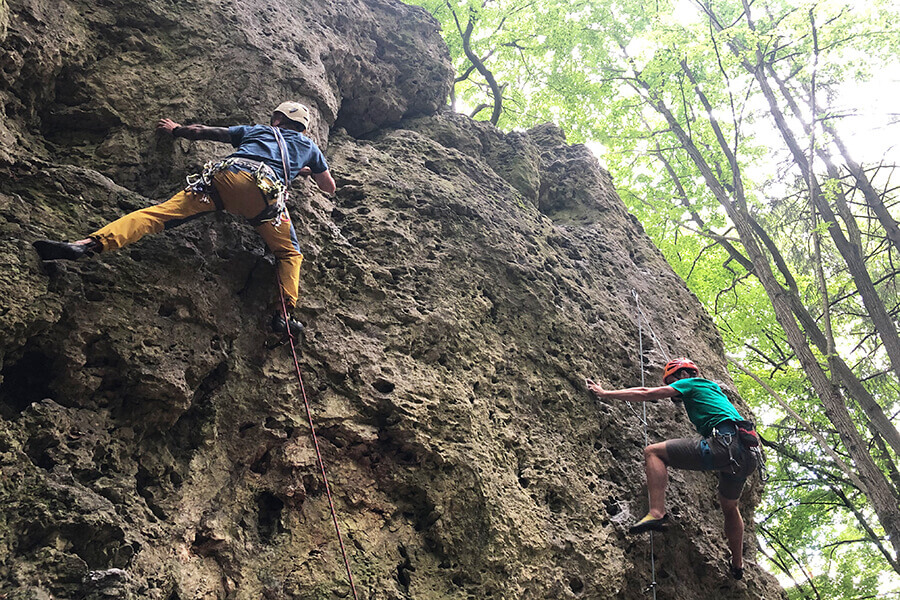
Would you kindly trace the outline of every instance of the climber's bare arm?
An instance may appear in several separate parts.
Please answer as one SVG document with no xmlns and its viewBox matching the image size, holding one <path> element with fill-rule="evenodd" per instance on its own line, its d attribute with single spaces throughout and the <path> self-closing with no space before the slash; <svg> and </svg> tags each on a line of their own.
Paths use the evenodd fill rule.
<svg viewBox="0 0 900 600">
<path fill-rule="evenodd" d="M 327 170 L 321 173 L 313 173 L 312 176 L 320 190 L 328 194 L 334 193 L 336 189 L 336 184 L 329 170 Z"/>
<path fill-rule="evenodd" d="M 321 191 L 330 194 L 336 190 L 336 184 L 329 171 L 327 170 L 321 173 L 313 173 L 310 167 L 306 166 L 301 169 L 298 173 L 298 176 L 312 177 Z"/>
<path fill-rule="evenodd" d="M 157 124 L 157 131 L 165 131 L 176 137 L 181 137 L 192 140 L 208 140 L 229 143 L 231 140 L 228 128 L 220 127 L 210 127 L 198 124 L 183 126 L 167 118 L 162 118 Z"/>
<path fill-rule="evenodd" d="M 615 390 L 605 390 L 598 384 L 588 379 L 586 381 L 588 389 L 599 398 L 603 398 L 636 402 L 653 401 L 680 396 L 679 392 L 670 386 L 655 387 L 651 388 L 643 387 L 639 387 Z"/>
</svg>

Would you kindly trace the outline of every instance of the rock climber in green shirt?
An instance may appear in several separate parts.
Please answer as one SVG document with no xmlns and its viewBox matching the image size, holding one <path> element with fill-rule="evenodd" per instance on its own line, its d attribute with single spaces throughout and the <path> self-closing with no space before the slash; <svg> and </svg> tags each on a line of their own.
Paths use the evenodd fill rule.
<svg viewBox="0 0 900 600">
<path fill-rule="evenodd" d="M 654 401 L 667 398 L 683 402 L 689 418 L 704 439 L 688 438 L 669 440 L 647 446 L 644 451 L 646 476 L 650 502 L 649 513 L 629 529 L 631 533 L 661 529 L 668 518 L 665 506 L 665 494 L 668 481 L 667 467 L 694 470 L 719 471 L 719 500 L 724 516 L 724 528 L 731 554 L 731 574 L 736 579 L 743 577 L 743 560 L 742 555 L 744 523 L 739 510 L 738 501 L 746 479 L 758 465 L 757 451 L 758 439 L 751 423 L 744 420 L 716 383 L 700 377 L 699 368 L 690 360 L 682 358 L 670 361 L 665 366 L 663 376 L 664 386 L 651 388 L 641 387 L 616 390 L 604 390 L 600 385 L 588 380 L 588 388 L 596 397 L 637 402 Z"/>
</svg>

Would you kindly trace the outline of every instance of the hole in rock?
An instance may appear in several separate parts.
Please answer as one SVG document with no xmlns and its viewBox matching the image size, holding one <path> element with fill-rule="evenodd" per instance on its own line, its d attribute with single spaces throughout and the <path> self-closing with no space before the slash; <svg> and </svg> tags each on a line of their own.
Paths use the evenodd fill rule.
<svg viewBox="0 0 900 600">
<path fill-rule="evenodd" d="M 395 388 L 395 384 L 391 382 L 381 378 L 372 383 L 372 387 L 381 393 L 388 394 L 392 392 Z"/>
<path fill-rule="evenodd" d="M 620 513 L 621 509 L 619 505 L 619 500 L 614 498 L 609 498 L 604 500 L 604 504 L 606 505 L 606 511 L 609 516 L 614 516 Z"/>
<path fill-rule="evenodd" d="M 100 291 L 96 289 L 92 288 L 87 288 L 84 293 L 85 297 L 88 301 L 95 302 L 99 302 L 105 300 L 105 295 Z"/>
<path fill-rule="evenodd" d="M 563 498 L 556 492 L 554 490 L 550 490 L 545 497 L 545 501 L 548 507 L 552 512 L 556 513 L 560 513 L 565 507 L 565 502 Z"/>
<path fill-rule="evenodd" d="M 569 586 L 572 592 L 576 594 L 581 593 L 584 589 L 584 585 L 582 580 L 577 576 L 571 576 L 569 580 Z"/>
<path fill-rule="evenodd" d="M 199 450 L 207 439 L 215 434 L 212 425 L 215 418 L 215 408 L 211 402 L 201 399 L 195 401 L 190 408 L 182 415 L 171 429 L 173 442 L 172 449 L 174 456 L 183 459 L 189 459 L 195 452 Z"/>
<path fill-rule="evenodd" d="M 407 570 L 408 561 L 401 564 L 397 566 L 397 579 L 401 586 L 405 588 L 409 588 L 411 581 L 410 575 Z"/>
<path fill-rule="evenodd" d="M 60 442 L 47 432 L 41 432 L 31 439 L 24 449 L 34 465 L 44 470 L 51 471 L 57 463 L 51 456 L 49 451 L 58 446 Z"/>
<path fill-rule="evenodd" d="M 91 523 L 73 523 L 61 526 L 58 532 L 60 538 L 57 543 L 66 545 L 69 552 L 74 553 L 86 563 L 89 569 L 104 569 L 115 566 L 120 567 L 127 566 L 129 560 L 133 553 L 133 548 L 123 551 L 124 546 L 123 542 L 124 532 L 119 528 L 111 524 Z M 121 558 L 120 563 L 116 556 Z"/>
<path fill-rule="evenodd" d="M 266 451 L 263 455 L 250 466 L 251 471 L 255 473 L 263 475 L 268 472 L 269 468 L 271 464 L 271 458 L 270 451 Z"/>
<path fill-rule="evenodd" d="M 355 206 L 366 197 L 364 190 L 356 186 L 350 185 L 346 185 L 344 186 L 339 186 L 336 196 L 341 200 L 343 205 L 351 207 Z"/>
<path fill-rule="evenodd" d="M 158 479 L 145 468 L 141 464 L 135 476 L 136 490 L 143 499 L 152 513 L 159 519 L 164 520 L 168 518 L 164 509 L 158 504 L 157 497 L 160 492 L 160 483 Z"/>
<path fill-rule="evenodd" d="M 9 419 L 18 415 L 32 403 L 51 396 L 50 387 L 53 370 L 53 362 L 51 358 L 39 351 L 34 350 L 26 352 L 18 361 L 6 365 L 2 371 L 3 380 L 0 389 L 0 416 Z"/>
<path fill-rule="evenodd" d="M 270 542 L 280 530 L 281 524 L 281 514 L 285 504 L 278 498 L 269 492 L 264 492 L 257 499 L 258 516 L 257 521 L 257 526 L 260 537 L 265 541 Z"/>
</svg>

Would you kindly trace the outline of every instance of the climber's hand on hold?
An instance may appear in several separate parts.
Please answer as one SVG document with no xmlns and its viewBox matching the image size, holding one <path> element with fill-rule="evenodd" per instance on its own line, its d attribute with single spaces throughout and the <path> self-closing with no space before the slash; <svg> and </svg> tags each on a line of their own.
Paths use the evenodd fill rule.
<svg viewBox="0 0 900 600">
<path fill-rule="evenodd" d="M 308 177 L 312 175 L 313 174 L 310 167 L 306 166 L 307 167 L 303 167 L 298 173 L 298 176 Z"/>
<path fill-rule="evenodd" d="M 163 131 L 171 133 L 177 128 L 182 126 L 181 125 L 168 118 L 163 118 L 158 121 L 157 126 L 157 131 Z"/>
<path fill-rule="evenodd" d="M 596 383 L 590 379 L 586 378 L 585 381 L 588 389 L 596 398 L 601 399 L 605 398 L 605 391 L 600 384 Z"/>
</svg>

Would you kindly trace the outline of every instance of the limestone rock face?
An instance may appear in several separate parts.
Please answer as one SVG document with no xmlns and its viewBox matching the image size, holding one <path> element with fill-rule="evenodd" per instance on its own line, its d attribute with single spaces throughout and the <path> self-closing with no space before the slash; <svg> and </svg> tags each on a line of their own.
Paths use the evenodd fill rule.
<svg viewBox="0 0 900 600">
<path fill-rule="evenodd" d="M 119 215 L 162 199 L 192 170 L 228 147 L 160 138 L 151 131 L 158 117 L 220 125 L 262 121 L 282 98 L 303 99 L 314 109 L 313 135 L 324 149 L 340 189 L 331 198 L 298 181 L 291 211 L 305 252 L 300 317 L 307 325 L 299 362 L 360 599 L 640 599 L 651 582 L 649 536 L 627 537 L 626 526 L 646 510 L 640 406 L 595 402 L 584 392 L 585 375 L 615 387 L 641 384 L 640 329 L 651 384 L 666 356 L 689 355 L 730 390 L 714 325 L 621 204 L 610 179 L 584 147 L 567 145 L 561 132 L 550 124 L 512 135 L 441 110 L 453 74 L 434 22 L 422 10 L 387 1 L 287 2 L 13 0 L 0 6 L 0 108 L 0 376 L 0 596 L 11 599 L 316 599 L 351 598 L 293 364 L 285 348 L 265 349 L 275 264 L 250 226 L 226 214 L 213 215 L 89 261 L 40 263 L 29 243 L 43 237 L 76 239 Z M 654 541 L 658 599 L 782 598 L 775 580 L 751 566 L 741 583 L 730 579 L 712 475 L 675 472 L 668 501 L 674 524 Z M 650 441 L 692 434 L 681 408 L 663 402 L 647 407 Z M 749 524 L 760 488 L 755 478 L 741 504 Z M 635 293 L 650 321 L 639 324 Z"/>
</svg>

